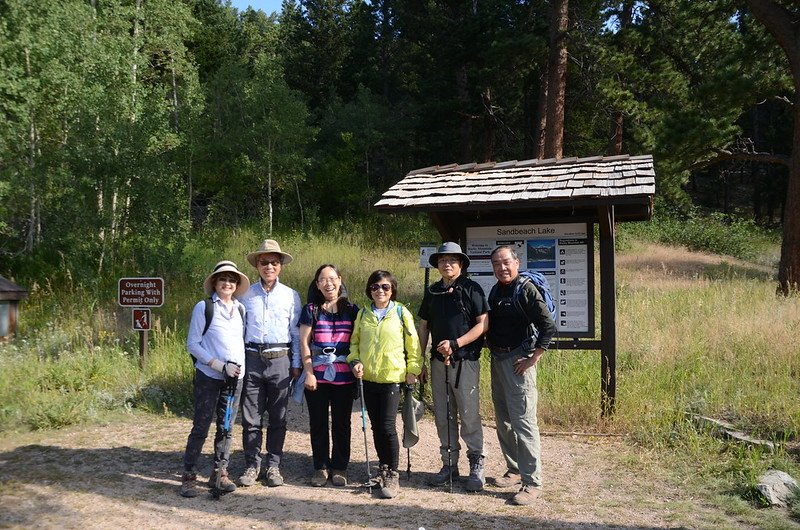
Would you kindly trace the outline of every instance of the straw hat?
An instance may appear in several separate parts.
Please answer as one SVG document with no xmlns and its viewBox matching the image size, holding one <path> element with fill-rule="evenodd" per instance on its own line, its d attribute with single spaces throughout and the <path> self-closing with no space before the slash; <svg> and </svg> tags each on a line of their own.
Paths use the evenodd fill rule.
<svg viewBox="0 0 800 530">
<path fill-rule="evenodd" d="M 286 265 L 293 261 L 293 257 L 289 254 L 281 251 L 280 247 L 277 241 L 270 239 L 265 239 L 261 244 L 257 250 L 248 254 L 247 256 L 247 260 L 253 267 L 257 267 L 258 256 L 262 254 L 275 253 L 280 254 L 282 258 L 282 264 Z"/>
<path fill-rule="evenodd" d="M 462 262 L 464 269 L 468 268 L 470 261 L 469 257 L 462 252 L 460 245 L 454 242 L 445 242 L 437 248 L 437 252 L 431 255 L 428 262 L 434 267 L 438 267 L 438 260 L 440 256 L 447 254 L 459 256 Z"/>
<path fill-rule="evenodd" d="M 221 261 L 217 263 L 212 271 L 205 280 L 203 285 L 205 293 L 209 296 L 216 291 L 214 287 L 215 276 L 224 272 L 230 272 L 239 275 L 240 281 L 233 295 L 238 297 L 244 294 L 250 287 L 250 282 L 247 276 L 240 272 L 237 267 L 236 264 L 230 261 Z"/>
</svg>

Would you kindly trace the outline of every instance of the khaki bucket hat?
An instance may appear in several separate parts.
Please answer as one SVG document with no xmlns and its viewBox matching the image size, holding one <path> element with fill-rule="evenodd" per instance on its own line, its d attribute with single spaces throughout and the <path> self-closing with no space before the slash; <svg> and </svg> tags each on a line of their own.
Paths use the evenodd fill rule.
<svg viewBox="0 0 800 530">
<path fill-rule="evenodd" d="M 272 239 L 264 239 L 257 250 L 248 254 L 246 259 L 253 267 L 257 267 L 258 256 L 262 254 L 275 253 L 280 254 L 282 258 L 282 264 L 285 265 L 290 263 L 293 261 L 293 257 L 289 254 L 282 251 L 278 242 Z"/>
</svg>

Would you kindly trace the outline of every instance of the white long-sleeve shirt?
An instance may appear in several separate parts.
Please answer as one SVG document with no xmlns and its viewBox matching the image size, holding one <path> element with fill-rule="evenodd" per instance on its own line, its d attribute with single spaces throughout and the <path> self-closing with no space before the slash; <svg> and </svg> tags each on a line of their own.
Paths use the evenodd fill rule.
<svg viewBox="0 0 800 530">
<path fill-rule="evenodd" d="M 205 300 L 198 302 L 193 309 L 187 339 L 187 349 L 197 360 L 195 367 L 208 376 L 215 379 L 223 379 L 223 375 L 210 367 L 208 363 L 213 359 L 217 359 L 223 362 L 232 361 L 244 367 L 245 362 L 244 341 L 243 336 L 244 324 L 239 308 L 240 302 L 233 298 L 230 310 L 225 306 L 216 293 L 211 296 L 214 307 L 214 314 L 207 332 L 203 336 L 203 330 L 206 324 L 205 313 Z M 245 371 L 241 370 L 239 378 L 243 378 Z"/>
</svg>

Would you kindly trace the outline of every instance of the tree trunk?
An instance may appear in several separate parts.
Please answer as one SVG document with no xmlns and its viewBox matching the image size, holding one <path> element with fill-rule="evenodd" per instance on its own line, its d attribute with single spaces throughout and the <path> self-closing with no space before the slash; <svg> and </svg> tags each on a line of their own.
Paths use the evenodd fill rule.
<svg viewBox="0 0 800 530">
<path fill-rule="evenodd" d="M 535 158 L 540 159 L 544 158 L 545 152 L 545 132 L 547 123 L 548 85 L 548 69 L 546 64 L 539 77 L 539 93 L 537 103 L 535 119 L 534 140 L 534 148 Z"/>
<path fill-rule="evenodd" d="M 469 98 L 467 84 L 467 68 L 465 64 L 461 64 L 456 73 L 456 85 L 458 101 L 462 110 L 462 119 L 460 129 L 460 163 L 465 163 L 473 159 L 471 152 L 472 122 L 472 117 L 468 112 Z"/>
<path fill-rule="evenodd" d="M 30 201 L 28 231 L 27 230 L 25 250 L 28 254 L 32 252 L 39 237 L 40 225 L 38 217 L 39 209 L 38 205 L 35 172 L 36 168 L 37 142 L 38 133 L 37 132 L 35 118 L 35 110 L 31 108 L 31 117 L 29 125 L 29 149 L 28 167 L 30 174 Z M 30 52 L 29 48 L 25 47 L 24 51 L 26 66 L 26 74 L 29 79 L 33 77 L 30 56 Z"/>
<path fill-rule="evenodd" d="M 612 110 L 611 115 L 611 133 L 607 153 L 612 156 L 623 154 L 624 117 L 624 113 L 620 110 Z M 620 14 L 620 28 L 617 36 L 620 40 L 624 39 L 626 30 L 631 26 L 633 18 L 633 10 L 634 4 L 633 0 L 626 0 L 623 4 L 622 11 Z M 622 72 L 618 77 L 620 85 L 625 85 L 624 74 Z M 620 44 L 624 48 L 624 42 Z"/>
<path fill-rule="evenodd" d="M 132 85 L 131 108 L 131 121 L 135 123 L 137 119 L 136 111 L 137 97 L 138 64 L 139 48 L 139 22 L 142 0 L 136 0 L 133 25 L 133 49 L 132 72 Z"/>
<path fill-rule="evenodd" d="M 295 179 L 295 185 L 297 197 L 299 211 L 300 215 L 301 227 L 301 232 L 304 232 L 304 212 L 299 187 L 299 179 Z"/>
<path fill-rule="evenodd" d="M 800 109 L 800 88 L 795 77 L 796 93 L 794 105 L 794 130 L 792 148 L 792 162 L 788 181 L 783 219 L 783 235 L 778 277 L 779 281 L 778 292 L 785 296 L 800 291 L 800 163 L 797 158 L 800 154 Z"/>
<path fill-rule="evenodd" d="M 778 2 L 773 0 L 746 0 L 753 16 L 763 24 L 776 40 L 787 56 L 795 88 L 793 109 L 794 115 L 794 127 L 792 149 L 783 220 L 783 235 L 779 268 L 777 292 L 785 296 L 800 291 L 800 158 L 800 94 L 800 30 L 794 22 L 795 16 Z"/>
<path fill-rule="evenodd" d="M 179 133 L 179 104 L 177 86 L 176 71 L 175 66 L 174 53 L 170 52 L 170 56 L 171 70 L 172 92 L 173 120 L 173 124 L 174 132 Z"/>
<path fill-rule="evenodd" d="M 267 163 L 267 182 L 268 204 L 268 213 L 269 217 L 268 222 L 268 234 L 272 236 L 273 228 L 273 212 L 272 189 L 272 166 L 271 155 L 272 151 L 271 144 L 271 140 L 268 140 Z"/>
<path fill-rule="evenodd" d="M 485 139 L 484 152 L 482 162 L 488 162 L 492 160 L 494 155 L 496 139 L 497 119 L 494 113 L 491 90 L 488 86 L 482 94 L 482 98 L 484 107 L 484 117 Z"/>
<path fill-rule="evenodd" d="M 554 158 L 559 159 L 563 157 L 563 148 L 567 62 L 568 57 L 567 46 L 568 12 L 568 0 L 554 0 L 551 5 L 550 34 L 550 43 L 548 67 L 547 107 L 546 118 L 544 158 Z"/>
</svg>

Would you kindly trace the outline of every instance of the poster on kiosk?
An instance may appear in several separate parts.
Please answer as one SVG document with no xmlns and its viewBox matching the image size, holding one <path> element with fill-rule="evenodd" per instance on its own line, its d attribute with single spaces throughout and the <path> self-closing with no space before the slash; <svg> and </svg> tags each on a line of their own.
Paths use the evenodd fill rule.
<svg viewBox="0 0 800 530">
<path fill-rule="evenodd" d="M 485 226 L 466 227 L 466 253 L 472 262 L 469 268 L 470 277 L 482 286 L 487 296 L 495 282 L 490 257 L 492 250 L 501 245 L 507 245 L 514 249 L 520 261 L 520 270 L 538 271 L 546 277 L 550 285 L 550 291 L 557 308 L 557 327 L 560 337 L 594 337 L 593 284 L 593 237 L 588 223 L 554 223 L 552 224 Z"/>
</svg>

